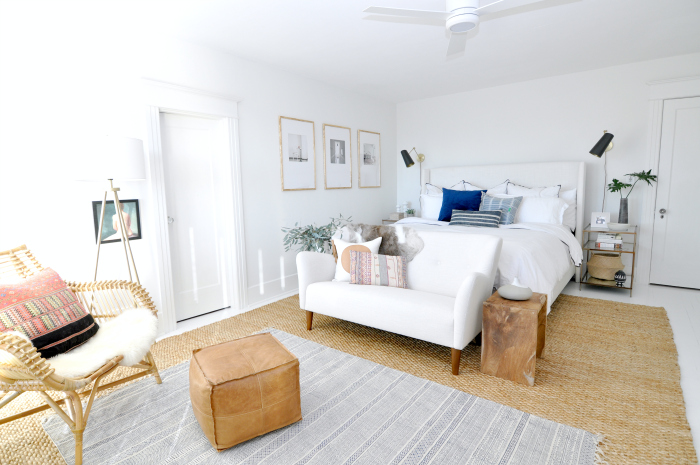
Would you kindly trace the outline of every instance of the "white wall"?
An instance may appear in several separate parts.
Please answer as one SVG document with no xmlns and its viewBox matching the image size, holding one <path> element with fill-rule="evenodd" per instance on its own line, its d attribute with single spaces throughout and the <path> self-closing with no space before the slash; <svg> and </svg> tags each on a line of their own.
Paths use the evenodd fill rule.
<svg viewBox="0 0 700 465">
<path fill-rule="evenodd" d="M 281 227 L 310 223 L 323 224 L 342 213 L 356 221 L 377 224 L 394 209 L 396 202 L 396 159 L 395 104 L 366 97 L 275 69 L 236 58 L 230 55 L 184 42 L 154 45 L 142 68 L 145 77 L 236 96 L 240 98 L 239 111 L 248 283 L 248 303 L 253 304 L 281 294 L 292 292 L 297 288 L 295 253 L 283 251 Z M 281 187 L 278 119 L 279 115 L 314 121 L 316 150 L 316 190 L 282 192 Z M 349 189 L 324 190 L 322 127 L 324 123 L 350 127 L 352 132 L 353 187 Z M 357 129 L 380 132 L 382 144 L 382 187 L 377 189 L 358 189 Z"/>
<path fill-rule="evenodd" d="M 605 129 L 614 134 L 614 149 L 608 153 L 608 182 L 627 173 L 656 167 L 647 166 L 648 154 L 649 92 L 646 82 L 700 74 L 700 53 L 530 81 L 397 104 L 397 149 L 415 147 L 427 157 L 423 168 L 544 161 L 585 161 L 587 166 L 587 178 L 585 206 L 587 218 L 591 211 L 600 211 L 603 192 L 603 159 L 597 159 L 588 153 Z M 418 205 L 419 181 L 418 164 L 407 170 L 399 159 L 397 163 L 398 177 L 397 199 Z M 630 197 L 630 223 L 639 221 L 643 210 L 644 186 L 638 184 Z M 605 211 L 611 211 L 616 219 L 619 206 L 619 195 L 607 193 Z"/>
<path fill-rule="evenodd" d="M 292 291 L 297 287 L 295 254 L 283 252 L 281 227 L 314 222 L 321 224 L 340 213 L 359 221 L 377 223 L 396 205 L 395 104 L 372 99 L 202 47 L 180 42 L 158 43 L 133 33 L 130 12 L 113 8 L 107 12 L 102 2 L 58 2 L 32 3 L 11 2 L 0 4 L 0 146 L 0 251 L 25 242 L 43 262 L 71 281 L 92 279 L 95 245 L 90 201 L 102 199 L 103 184 L 72 182 L 70 173 L 78 150 L 76 145 L 89 136 L 108 133 L 145 139 L 145 109 L 138 92 L 141 76 L 240 97 L 239 113 L 249 298 L 251 305 Z M 352 127 L 354 164 L 356 160 L 356 129 L 374 130 L 382 134 L 382 187 L 378 189 L 358 189 L 356 168 L 353 172 L 353 189 L 344 190 L 323 190 L 322 123 Z M 316 123 L 317 189 L 313 191 L 281 192 L 277 117 L 281 115 L 311 120 Z M 154 247 L 152 204 L 147 183 L 121 183 L 121 198 L 140 199 L 144 239 L 131 243 L 142 281 L 159 305 Z M 103 246 L 100 278 L 125 278 L 125 267 L 120 243 Z"/>
</svg>

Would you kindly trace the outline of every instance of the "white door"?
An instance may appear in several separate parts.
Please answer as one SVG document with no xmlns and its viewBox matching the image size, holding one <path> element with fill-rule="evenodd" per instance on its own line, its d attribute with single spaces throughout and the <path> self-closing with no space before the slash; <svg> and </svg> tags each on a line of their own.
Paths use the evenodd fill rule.
<svg viewBox="0 0 700 465">
<path fill-rule="evenodd" d="M 160 120 L 164 173 L 174 297 L 177 321 L 229 307 L 232 300 L 230 275 L 232 262 L 226 239 L 227 227 L 226 195 L 226 179 L 222 159 L 224 155 L 222 129 L 224 122 L 216 119 L 179 114 L 161 113 Z"/>
<path fill-rule="evenodd" d="M 650 277 L 650 283 L 700 289 L 700 273 L 697 268 L 700 263 L 700 216 L 694 209 L 700 194 L 700 182 L 697 177 L 700 172 L 700 97 L 666 100 L 664 104 L 657 192 L 652 251 L 652 263 Z"/>
</svg>

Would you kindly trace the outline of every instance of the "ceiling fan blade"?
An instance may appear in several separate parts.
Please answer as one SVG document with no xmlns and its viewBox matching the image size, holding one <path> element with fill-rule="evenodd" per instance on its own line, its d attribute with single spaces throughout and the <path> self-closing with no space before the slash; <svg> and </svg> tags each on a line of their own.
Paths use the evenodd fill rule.
<svg viewBox="0 0 700 465">
<path fill-rule="evenodd" d="M 465 51 L 468 36 L 467 33 L 452 33 L 450 36 L 450 40 L 448 46 L 447 53 L 447 57 L 461 53 Z"/>
<path fill-rule="evenodd" d="M 388 15 L 408 17 L 425 18 L 446 20 L 450 15 L 450 13 L 438 11 L 417 10 L 409 9 L 392 8 L 384 7 L 369 7 L 363 11 L 366 13 L 370 13 Z"/>
<path fill-rule="evenodd" d="M 539 2 L 543 0 L 501 0 L 491 1 L 485 0 L 485 2 L 488 1 L 488 3 L 476 9 L 475 11 L 479 11 L 481 15 L 499 12 L 507 9 L 514 8 Z"/>
</svg>

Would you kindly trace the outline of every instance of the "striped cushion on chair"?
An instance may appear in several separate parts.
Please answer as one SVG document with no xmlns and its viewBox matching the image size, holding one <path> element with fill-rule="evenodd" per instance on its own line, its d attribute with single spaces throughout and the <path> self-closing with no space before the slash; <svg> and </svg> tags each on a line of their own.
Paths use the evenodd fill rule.
<svg viewBox="0 0 700 465">
<path fill-rule="evenodd" d="M 501 217 L 501 210 L 489 211 L 471 211 L 453 210 L 452 214 L 452 218 L 449 224 L 454 225 L 497 228 Z"/>
</svg>

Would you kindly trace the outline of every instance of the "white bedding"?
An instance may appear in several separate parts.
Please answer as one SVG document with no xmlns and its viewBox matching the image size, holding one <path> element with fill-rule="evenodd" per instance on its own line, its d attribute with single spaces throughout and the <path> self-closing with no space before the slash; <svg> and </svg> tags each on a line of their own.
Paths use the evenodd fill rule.
<svg viewBox="0 0 700 465">
<path fill-rule="evenodd" d="M 571 272 L 571 264 L 579 266 L 583 255 L 581 247 L 574 236 L 566 226 L 560 225 L 533 223 L 521 223 L 493 228 L 484 228 L 449 225 L 450 223 L 411 217 L 403 219 L 394 224 L 398 227 L 409 226 L 419 231 L 439 229 L 447 233 L 460 234 L 484 234 L 497 236 L 503 238 L 503 245 L 494 286 L 498 287 L 511 283 L 516 276 L 523 285 L 530 287 L 533 291 L 548 294 L 550 306 L 554 297 L 553 290 L 558 282 Z"/>
</svg>

